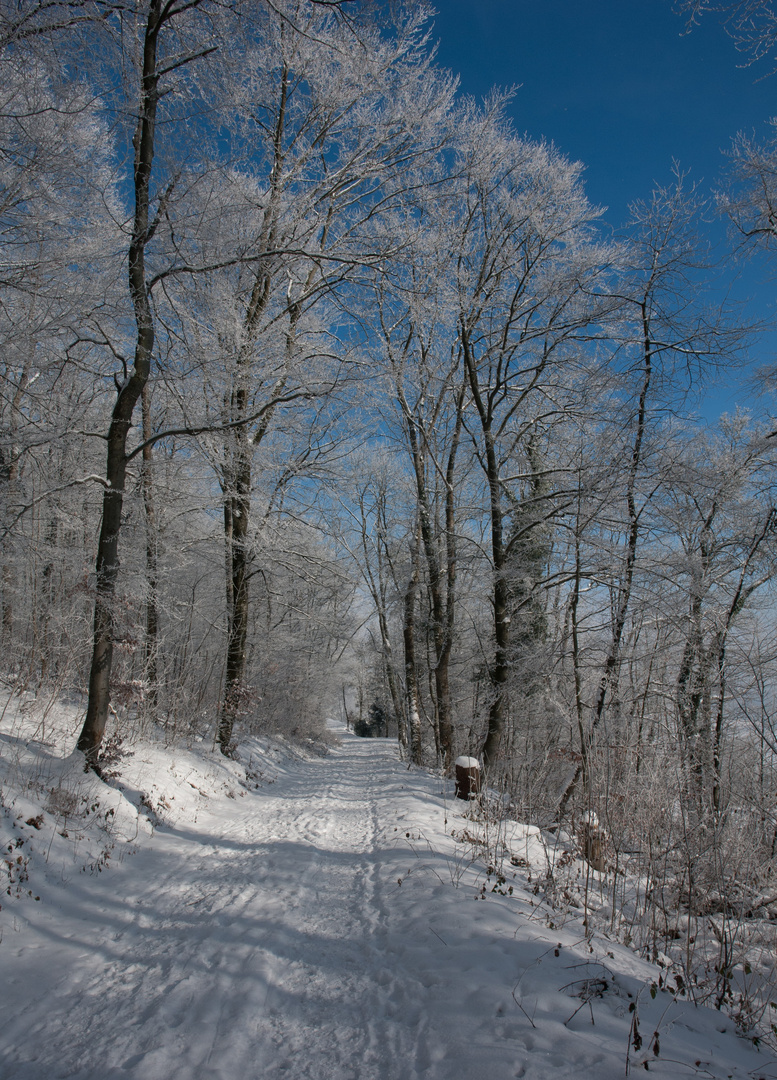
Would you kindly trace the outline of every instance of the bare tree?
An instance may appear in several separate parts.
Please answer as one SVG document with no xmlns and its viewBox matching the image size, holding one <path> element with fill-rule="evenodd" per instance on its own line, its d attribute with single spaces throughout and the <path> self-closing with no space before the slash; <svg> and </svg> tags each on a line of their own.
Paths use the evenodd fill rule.
<svg viewBox="0 0 777 1080">
<path fill-rule="evenodd" d="M 512 605 L 510 577 L 512 555 L 528 534 L 524 528 L 509 529 L 514 507 L 523 501 L 522 483 L 535 473 L 530 463 L 532 438 L 552 418 L 570 409 L 577 390 L 574 340 L 587 337 L 598 307 L 592 302 L 606 256 L 592 241 L 590 226 L 595 216 L 578 185 L 579 168 L 547 146 L 518 140 L 505 126 L 496 108 L 490 115 L 472 116 L 462 143 L 462 188 L 456 220 L 461 223 L 455 250 L 460 353 L 472 402 L 471 414 L 465 420 L 486 484 L 493 584 L 492 603 L 494 653 L 489 665 L 491 696 L 483 754 L 487 766 L 495 763 L 508 713 Z M 555 497 L 543 495 L 528 531 L 554 515 Z"/>
<path fill-rule="evenodd" d="M 251 58 L 253 72 L 238 89 L 236 141 L 245 140 L 247 158 L 222 186 L 243 187 L 246 215 L 237 222 L 245 257 L 200 280 L 212 293 L 196 310 L 208 309 L 213 332 L 210 346 L 230 384 L 220 396 L 225 406 L 221 421 L 227 432 L 219 469 L 224 498 L 228 622 L 225 690 L 219 729 L 220 746 L 227 750 L 243 692 L 251 567 L 251 497 L 254 457 L 288 404 L 327 396 L 336 388 L 345 351 L 325 328 L 333 299 L 352 284 L 364 267 L 377 264 L 405 243 L 385 226 L 386 215 L 424 159 L 431 163 L 447 133 L 443 125 L 453 84 L 433 68 L 424 26 L 429 11 L 422 6 L 385 27 L 366 18 L 357 26 L 325 12 L 305 12 L 285 0 L 269 6 L 261 20 Z M 212 297 L 224 302 L 217 314 Z"/>
<path fill-rule="evenodd" d="M 456 629 L 458 541 L 459 455 L 466 402 L 466 384 L 455 342 L 455 303 L 450 287 L 452 275 L 452 235 L 444 220 L 451 203 L 450 181 L 437 185 L 427 203 L 421 194 L 405 212 L 396 216 L 396 229 L 413 239 L 401 256 L 376 278 L 362 319 L 378 371 L 385 373 L 373 401 L 380 424 L 395 432 L 407 452 L 415 493 L 419 551 L 413 542 L 410 580 L 405 598 L 406 693 L 417 699 L 415 648 L 415 599 L 419 584 L 428 595 L 430 614 L 427 624 L 432 638 L 434 731 L 444 767 L 449 768 L 454 750 L 454 721 L 450 671 Z M 425 574 L 419 579 L 418 554 L 422 554 Z"/>
<path fill-rule="evenodd" d="M 585 774 L 591 747 L 604 720 L 608 701 L 617 694 L 622 645 L 629 615 L 639 548 L 650 503 L 661 486 L 661 477 L 654 473 L 652 434 L 662 408 L 706 367 L 728 360 L 733 363 L 743 342 L 742 332 L 721 307 L 706 303 L 702 274 L 709 271 L 709 258 L 697 224 L 701 204 L 693 190 L 686 191 L 680 174 L 672 187 L 655 189 L 650 202 L 633 205 L 631 231 L 626 237 L 624 286 L 617 296 L 624 320 L 618 333 L 623 343 L 615 357 L 624 364 L 629 390 L 622 461 L 624 534 L 613 586 L 611 635 L 588 727 L 580 747 L 581 760 L 561 799 L 560 812 L 564 811 L 578 781 Z"/>
<path fill-rule="evenodd" d="M 216 42 L 202 46 L 201 40 L 211 41 L 212 24 L 208 17 L 206 0 L 195 0 L 179 7 L 171 1 L 151 0 L 149 4 L 124 13 L 120 19 L 121 35 L 119 44 L 128 45 L 126 55 L 136 58 L 134 91 L 137 95 L 136 122 L 132 140 L 134 151 L 133 176 L 134 207 L 128 254 L 128 281 L 136 329 L 133 366 L 126 365 L 122 380 L 116 379 L 117 393 L 107 437 L 107 458 L 103 507 L 97 558 L 93 650 L 86 718 L 77 744 L 91 765 L 95 766 L 108 715 L 114 639 L 113 604 L 119 567 L 118 548 L 128 463 L 127 443 L 135 407 L 149 379 L 155 336 L 155 325 L 151 302 L 153 283 L 147 268 L 147 253 L 165 213 L 177 180 L 174 175 L 156 190 L 152 187 L 160 105 L 163 101 L 173 116 L 178 94 L 185 93 L 184 73 L 217 49 Z"/>
</svg>

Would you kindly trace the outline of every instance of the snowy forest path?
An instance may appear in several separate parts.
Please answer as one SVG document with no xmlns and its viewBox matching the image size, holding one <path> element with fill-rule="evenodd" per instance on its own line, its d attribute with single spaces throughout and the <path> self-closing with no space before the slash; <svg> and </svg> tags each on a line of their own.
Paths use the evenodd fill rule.
<svg viewBox="0 0 777 1080">
<path fill-rule="evenodd" d="M 116 846 L 105 873 L 69 861 L 66 881 L 55 871 L 41 879 L 41 903 L 26 896 L 2 909 L 0 951 L 0 1080 L 470 1080 L 474 1077 L 535 1080 L 614 1080 L 623 1076 L 637 1001 L 643 1032 L 661 1032 L 661 1057 L 657 1060 L 646 1037 L 641 1053 L 653 1074 L 674 1078 L 688 1073 L 717 1078 L 756 1078 L 764 1061 L 721 1015 L 645 989 L 658 971 L 612 940 L 589 940 L 577 916 L 549 908 L 537 900 L 537 879 L 505 858 L 504 833 L 491 834 L 489 851 L 502 850 L 510 891 L 486 875 L 483 847 L 470 837 L 479 816 L 452 796 L 451 783 L 402 762 L 392 741 L 358 738 L 345 730 L 327 757 L 307 759 L 271 745 L 258 749 L 259 786 L 241 786 L 243 770 L 220 756 L 138 745 L 133 775 L 165 819 L 140 845 Z M 516 826 L 526 853 L 539 831 Z"/>
<path fill-rule="evenodd" d="M 396 744 L 382 740 L 361 740 L 345 733 L 341 744 L 327 758 L 297 762 L 281 782 L 200 813 L 198 823 L 161 827 L 136 855 L 98 879 L 86 875 L 70 882 L 72 907 L 51 932 L 64 966 L 53 971 L 44 953 L 16 957 L 20 971 L 40 962 L 39 994 L 34 1006 L 20 994 L 3 1028 L 16 1044 L 0 1033 L 0 1059 L 15 1065 L 0 1076 L 31 1080 L 59 1077 L 160 1080 L 241 1080 L 282 1077 L 382 1080 L 426 1074 L 430 1054 L 422 1001 L 430 991 L 401 964 L 389 940 L 387 886 L 382 860 L 390 804 L 407 772 L 397 758 Z M 400 889 L 395 875 L 389 888 Z"/>
</svg>

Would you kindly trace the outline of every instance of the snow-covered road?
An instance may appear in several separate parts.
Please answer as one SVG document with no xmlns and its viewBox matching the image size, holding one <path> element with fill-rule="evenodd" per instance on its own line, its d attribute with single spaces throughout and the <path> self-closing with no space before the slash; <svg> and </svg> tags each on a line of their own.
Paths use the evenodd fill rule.
<svg viewBox="0 0 777 1080">
<path fill-rule="evenodd" d="M 598 1080 L 623 1076 L 632 1017 L 629 1009 L 648 968 L 624 950 L 608 961 L 607 991 L 578 1013 L 577 983 L 603 970 L 574 921 L 561 930 L 538 917 L 516 879 L 514 895 L 476 900 L 476 870 L 448 834 L 464 825 L 460 805 L 446 804 L 440 779 L 402 765 L 391 742 L 358 739 L 343 732 L 341 745 L 326 758 L 288 762 L 271 785 L 200 800 L 196 814 L 173 815 L 133 854 L 102 874 L 77 874 L 38 904 L 29 903 L 0 943 L 0 1075 L 3 1080 L 276 1080 L 460 1080 L 483 1077 Z M 732 1025 L 718 1013 L 690 1026 L 679 1006 L 661 998 L 664 1045 L 677 1043 L 681 1050 L 650 1061 L 657 1075 L 745 1076 L 768 1060 L 731 1036 Z M 644 1013 L 658 1006 L 645 994 Z"/>
</svg>

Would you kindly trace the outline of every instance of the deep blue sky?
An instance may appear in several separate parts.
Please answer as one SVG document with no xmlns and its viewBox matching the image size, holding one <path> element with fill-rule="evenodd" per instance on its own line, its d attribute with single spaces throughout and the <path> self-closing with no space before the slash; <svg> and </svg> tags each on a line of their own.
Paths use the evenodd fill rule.
<svg viewBox="0 0 777 1080">
<path fill-rule="evenodd" d="M 609 207 L 608 220 L 617 225 L 626 217 L 628 203 L 635 197 L 648 197 L 654 181 L 668 182 L 673 157 L 697 179 L 713 183 L 721 167 L 722 153 L 738 130 L 764 131 L 764 121 L 777 113 L 777 77 L 758 79 L 769 71 L 769 66 L 740 67 L 744 59 L 713 15 L 707 17 L 690 33 L 685 32 L 685 20 L 674 13 L 669 0 L 492 0 L 437 0 L 434 37 L 439 40 L 439 61 L 460 75 L 462 91 L 481 98 L 493 86 L 519 85 L 511 112 L 519 132 L 552 140 L 565 154 L 586 164 L 586 186 L 592 202 Z"/>
<path fill-rule="evenodd" d="M 586 192 L 593 203 L 606 208 L 605 221 L 616 227 L 626 222 L 630 201 L 649 198 L 654 183 L 670 183 L 673 158 L 708 190 L 718 182 L 725 164 L 723 153 L 738 130 L 765 134 L 765 121 L 777 114 L 777 75 L 769 76 L 770 64 L 748 66 L 715 16 L 708 16 L 688 34 L 684 19 L 674 13 L 671 0 L 437 0 L 434 36 L 439 42 L 438 62 L 460 75 L 462 92 L 480 98 L 493 86 L 519 85 L 511 111 L 518 133 L 553 141 L 566 155 L 584 163 Z M 775 283 L 766 264 L 749 263 L 742 268 L 733 295 L 749 302 L 754 318 L 776 318 Z M 718 389 L 707 394 L 701 410 L 709 417 L 754 399 L 741 372 L 724 379 Z M 754 364 L 776 362 L 777 333 L 765 335 L 753 351 Z"/>
</svg>

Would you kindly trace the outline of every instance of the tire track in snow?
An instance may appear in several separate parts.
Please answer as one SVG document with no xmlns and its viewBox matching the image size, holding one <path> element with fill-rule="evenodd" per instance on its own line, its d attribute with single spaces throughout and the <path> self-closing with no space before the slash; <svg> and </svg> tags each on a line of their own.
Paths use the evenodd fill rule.
<svg viewBox="0 0 777 1080">
<path fill-rule="evenodd" d="M 287 1045 L 292 1052 L 274 1063 L 267 1062 L 267 1077 L 282 1076 L 293 1065 L 295 1076 L 381 1078 L 409 1076 L 408 1062 L 413 1056 L 407 1040 L 400 1037 L 392 1002 L 404 977 L 386 970 L 386 914 L 382 902 L 377 848 L 378 818 L 377 802 L 386 771 L 363 757 L 368 745 L 351 744 L 327 772 L 328 782 L 316 807 L 301 811 L 300 833 L 316 850 L 300 879 L 303 889 L 317 885 L 316 903 L 304 903 L 299 927 L 312 944 L 307 954 L 308 964 L 283 974 L 278 991 L 287 1008 L 271 1007 L 271 1037 L 275 1045 Z M 391 769 L 397 766 L 390 750 Z M 337 853 L 351 858 L 337 860 Z M 297 1001 L 289 1006 L 289 995 Z"/>
</svg>

